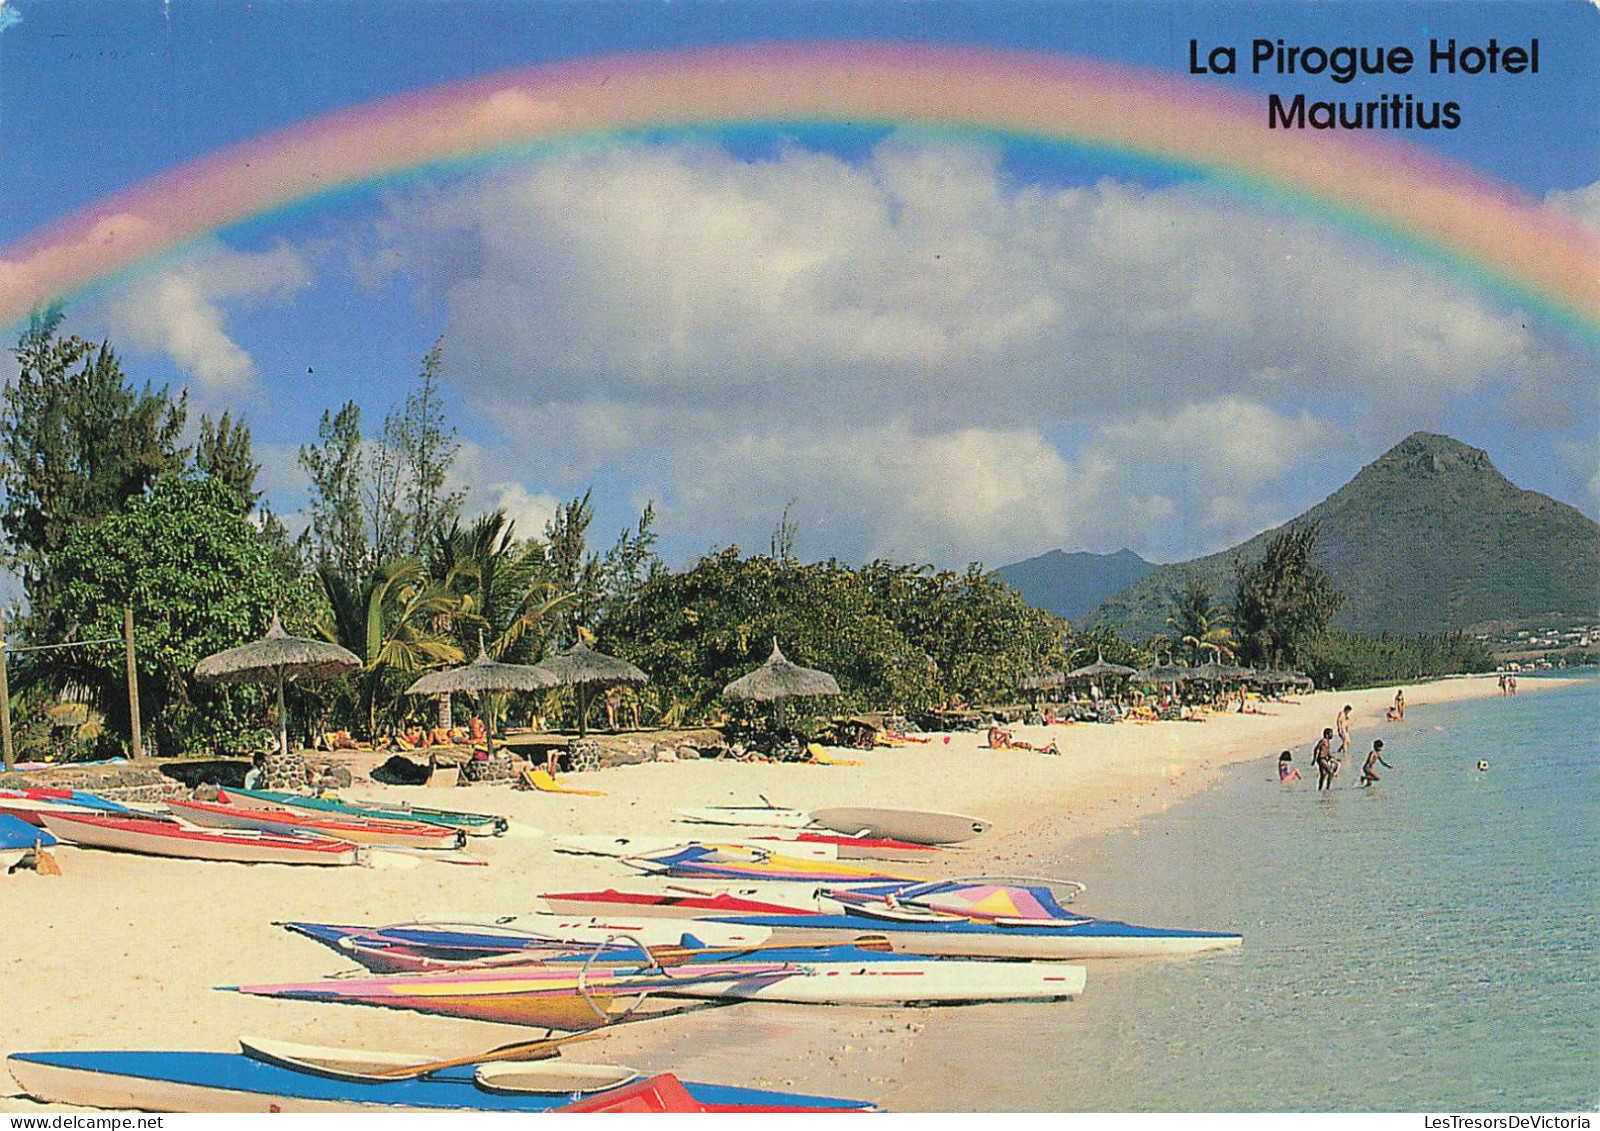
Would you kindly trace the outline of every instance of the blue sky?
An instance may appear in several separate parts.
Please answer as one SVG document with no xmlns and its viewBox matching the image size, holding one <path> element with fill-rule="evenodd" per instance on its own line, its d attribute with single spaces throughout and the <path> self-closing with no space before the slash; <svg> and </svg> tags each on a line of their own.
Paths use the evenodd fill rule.
<svg viewBox="0 0 1600 1131">
<path fill-rule="evenodd" d="M 788 129 L 619 140 L 386 186 L 241 225 L 72 306 L 69 328 L 116 343 L 132 376 L 186 386 L 203 410 L 247 415 L 276 507 L 291 515 L 305 500 L 295 455 L 323 410 L 355 397 L 371 429 L 403 394 L 438 335 L 474 506 L 505 505 L 532 534 L 556 501 L 595 486 L 603 540 L 656 499 L 667 556 L 678 564 L 716 544 L 763 548 L 790 500 L 802 556 L 1003 563 L 1058 547 L 1177 559 L 1219 549 L 1304 510 L 1413 429 L 1442 430 L 1485 449 L 1514 481 L 1600 515 L 1600 436 L 1593 350 L 1464 280 L 1359 236 L 1155 166 L 1001 138 L 940 139 L 904 132 Z M 5 0 L 0 15 L 0 246 L 137 181 L 221 147 L 355 103 L 494 70 L 603 53 L 784 40 L 926 41 L 1058 52 L 1184 75 L 1191 41 L 1248 49 L 1257 36 L 1319 46 L 1541 41 L 1541 74 L 1364 78 L 1350 85 L 1272 74 L 1207 78 L 1248 90 L 1351 99 L 1397 91 L 1462 105 L 1463 127 L 1403 136 L 1600 224 L 1600 13 L 1590 4 L 824 3 L 476 3 L 168 3 Z M 934 277 L 915 265 L 942 251 L 961 266 Z"/>
</svg>

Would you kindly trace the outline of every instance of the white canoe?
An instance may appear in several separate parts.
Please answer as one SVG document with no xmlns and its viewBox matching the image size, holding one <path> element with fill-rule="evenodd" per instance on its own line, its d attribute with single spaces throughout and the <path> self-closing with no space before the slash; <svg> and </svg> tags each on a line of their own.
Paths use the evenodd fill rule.
<svg viewBox="0 0 1600 1131">
<path fill-rule="evenodd" d="M 710 947 L 739 947 L 761 945 L 771 936 L 771 929 L 761 926 L 714 923 L 682 918 L 666 918 L 619 914 L 564 915 L 541 913 L 512 914 L 497 916 L 469 913 L 430 913 L 417 916 L 415 922 L 432 926 L 461 926 L 594 945 L 615 940 L 631 940 L 647 947 L 679 945 L 687 933 Z"/>
<path fill-rule="evenodd" d="M 81 846 L 132 852 L 141 854 L 227 862 L 332 865 L 349 865 L 358 862 L 358 848 L 349 842 L 315 837 L 289 837 L 241 830 L 228 832 L 198 828 L 170 821 L 83 814 L 42 813 L 46 827 L 58 837 Z"/>
<path fill-rule="evenodd" d="M 810 844 L 793 841 L 746 841 L 718 839 L 713 842 L 697 838 L 669 837 L 594 836 L 574 835 L 552 837 L 553 847 L 560 852 L 621 858 L 666 852 L 693 844 L 707 844 L 717 847 L 733 847 L 746 850 L 762 850 L 781 853 L 788 856 L 824 860 L 840 859 L 838 849 L 832 844 Z"/>
<path fill-rule="evenodd" d="M 691 919 L 742 914 L 777 914 L 838 909 L 838 904 L 823 899 L 815 883 L 766 882 L 758 886 L 699 886 L 679 882 L 649 889 L 608 889 L 541 894 L 540 901 L 556 914 L 572 915 Z"/>
<path fill-rule="evenodd" d="M 969 840 L 990 828 L 989 822 L 965 815 L 928 811 L 866 807 L 842 807 L 812 811 L 808 816 L 816 825 L 850 836 L 861 834 L 925 845 L 953 844 Z"/>
<path fill-rule="evenodd" d="M 431 1063 L 442 1058 L 424 1053 L 330 1048 L 243 1035 L 238 1038 L 242 1053 L 256 1060 L 335 1079 L 365 1081 L 385 1079 L 384 1071 Z M 477 1083 L 488 1090 L 512 1094 L 581 1095 L 621 1086 L 639 1077 L 636 1069 L 621 1066 L 571 1063 L 553 1057 L 543 1060 L 494 1062 L 477 1065 L 473 1074 Z"/>
<path fill-rule="evenodd" d="M 742 827 L 769 827 L 799 829 L 807 827 L 811 822 L 811 814 L 795 809 L 766 806 L 715 806 L 677 810 L 679 818 L 684 822 Z"/>
<path fill-rule="evenodd" d="M 760 1000 L 804 1004 L 846 1004 L 880 1006 L 915 1004 L 965 1004 L 983 1002 L 1060 1000 L 1081 994 L 1087 979 L 1083 965 L 937 960 L 929 961 L 897 960 L 893 961 L 803 963 L 795 974 L 779 979 L 756 979 L 686 986 L 683 990 L 660 991 L 669 995 L 702 999 Z"/>
</svg>

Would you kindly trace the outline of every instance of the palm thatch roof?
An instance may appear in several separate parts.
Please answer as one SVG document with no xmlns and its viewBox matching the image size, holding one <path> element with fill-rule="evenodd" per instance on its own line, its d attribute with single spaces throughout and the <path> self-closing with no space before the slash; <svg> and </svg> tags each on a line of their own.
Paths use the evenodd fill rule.
<svg viewBox="0 0 1600 1131">
<path fill-rule="evenodd" d="M 773 701 L 793 698 L 841 695 L 837 680 L 828 673 L 794 664 L 784 657 L 775 640 L 771 656 L 763 665 L 727 685 L 721 694 L 728 699 L 746 701 Z"/>
<path fill-rule="evenodd" d="M 278 616 L 274 614 L 271 626 L 263 638 L 207 656 L 197 663 L 194 673 L 197 678 L 212 682 L 237 683 L 328 679 L 362 668 L 362 661 L 349 650 L 330 642 L 287 635 Z"/>
<path fill-rule="evenodd" d="M 1031 692 L 1057 688 L 1064 685 L 1066 677 L 1062 672 L 1050 672 L 1026 676 L 1019 682 L 1022 690 Z"/>
<path fill-rule="evenodd" d="M 642 670 L 624 660 L 592 649 L 584 641 L 580 640 L 570 648 L 539 662 L 535 667 L 554 677 L 557 684 L 573 686 L 598 685 L 642 684 L 648 682 L 648 677 Z"/>
<path fill-rule="evenodd" d="M 1135 681 L 1148 683 L 1168 683 L 1175 684 L 1193 678 L 1194 669 L 1174 664 L 1159 664 L 1136 671 L 1132 676 Z"/>
<path fill-rule="evenodd" d="M 490 659 L 480 642 L 480 650 L 476 659 L 467 665 L 431 672 L 422 676 L 408 687 L 406 693 L 414 695 L 475 694 L 499 691 L 529 691 L 546 689 L 559 686 L 561 681 L 552 673 L 537 666 L 501 663 Z"/>
<path fill-rule="evenodd" d="M 1103 654 L 1098 654 L 1096 662 L 1074 670 L 1066 674 L 1065 679 L 1094 679 L 1109 675 L 1121 675 L 1130 676 L 1136 674 L 1136 669 L 1127 666 L 1104 661 Z"/>
</svg>

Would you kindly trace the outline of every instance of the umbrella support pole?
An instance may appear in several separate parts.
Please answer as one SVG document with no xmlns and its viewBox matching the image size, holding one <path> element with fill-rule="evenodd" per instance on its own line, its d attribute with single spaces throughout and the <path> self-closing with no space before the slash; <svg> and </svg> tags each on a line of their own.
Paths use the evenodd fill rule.
<svg viewBox="0 0 1600 1131">
<path fill-rule="evenodd" d="M 280 672 L 277 682 L 277 702 L 280 752 L 286 759 L 290 752 L 287 730 L 287 719 L 284 686 L 284 680 Z"/>
</svg>

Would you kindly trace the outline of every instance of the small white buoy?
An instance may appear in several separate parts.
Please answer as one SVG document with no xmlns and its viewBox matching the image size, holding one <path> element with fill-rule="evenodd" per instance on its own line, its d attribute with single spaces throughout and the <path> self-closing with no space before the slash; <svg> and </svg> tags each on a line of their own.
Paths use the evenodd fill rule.
<svg viewBox="0 0 1600 1131">
<path fill-rule="evenodd" d="M 1477 769 L 1480 771 L 1487 771 L 1489 768 L 1489 761 L 1482 759 L 1480 759 L 1477 764 Z"/>
</svg>

